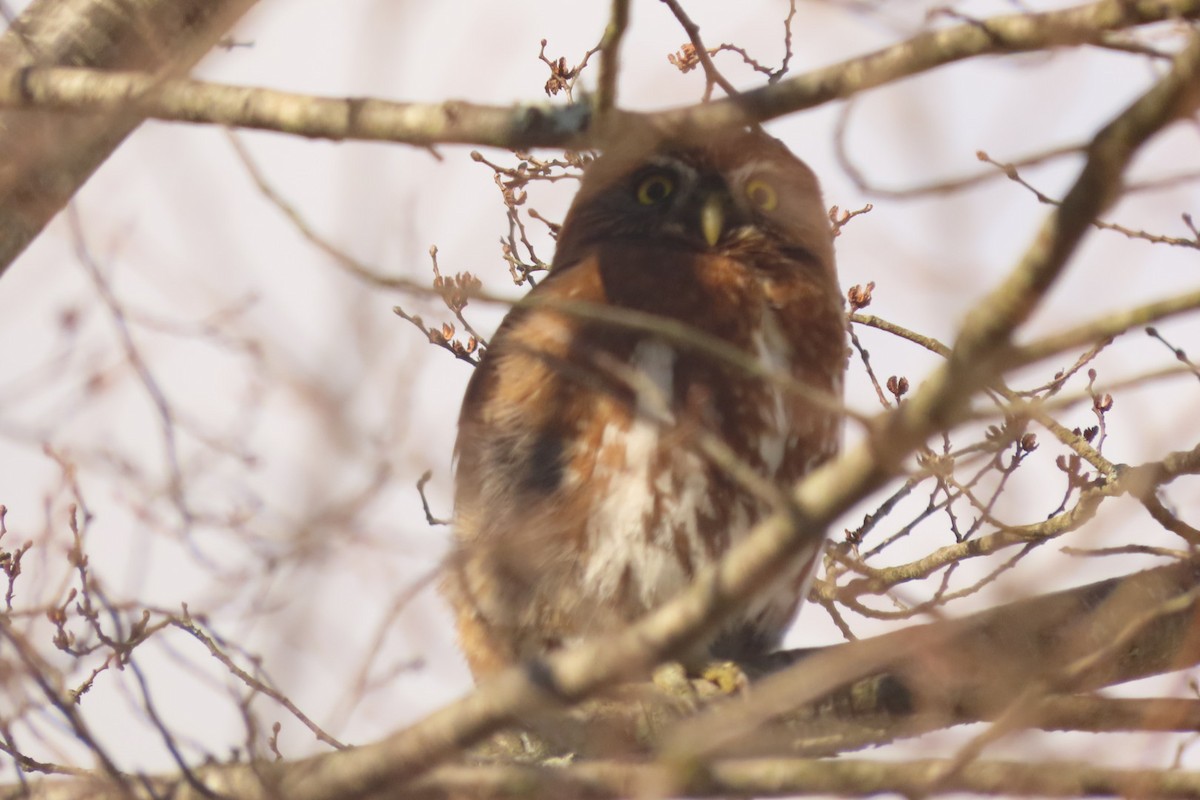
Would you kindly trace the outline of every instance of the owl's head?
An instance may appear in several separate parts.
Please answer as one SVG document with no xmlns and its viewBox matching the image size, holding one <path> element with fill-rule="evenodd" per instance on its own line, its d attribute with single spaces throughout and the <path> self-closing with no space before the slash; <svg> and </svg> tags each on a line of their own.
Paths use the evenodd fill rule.
<svg viewBox="0 0 1200 800">
<path fill-rule="evenodd" d="M 833 271 L 832 233 L 815 174 L 779 141 L 760 131 L 738 130 L 704 138 L 684 137 L 647 144 L 643 136 L 613 148 L 589 166 L 559 235 L 553 269 L 561 269 L 582 258 L 593 246 L 614 240 L 735 255 L 758 263 L 799 262 Z"/>
</svg>

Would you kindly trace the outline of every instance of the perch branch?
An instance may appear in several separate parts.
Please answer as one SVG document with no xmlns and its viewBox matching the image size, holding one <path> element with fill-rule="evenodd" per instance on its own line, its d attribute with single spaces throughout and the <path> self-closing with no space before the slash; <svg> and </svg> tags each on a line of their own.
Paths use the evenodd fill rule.
<svg viewBox="0 0 1200 800">
<path fill-rule="evenodd" d="M 454 101 L 432 104 L 394 102 L 370 98 L 334 98 L 176 78 L 165 79 L 144 73 L 43 66 L 0 69 L 0 108 L 99 112 L 125 110 L 160 119 L 273 130 L 311 138 L 383 140 L 422 145 L 454 143 L 513 148 L 542 146 L 580 149 L 597 145 L 604 132 L 593 130 L 593 114 L 585 104 L 491 106 Z M 1108 32 L 1167 20 L 1200 18 L 1200 0 L 1103 0 L 1058 11 L 998 16 L 922 33 L 884 49 L 715 101 L 646 115 L 610 109 L 608 131 L 639 124 L 662 130 L 684 126 L 706 128 L 766 121 L 968 58 L 1097 43 Z"/>
</svg>

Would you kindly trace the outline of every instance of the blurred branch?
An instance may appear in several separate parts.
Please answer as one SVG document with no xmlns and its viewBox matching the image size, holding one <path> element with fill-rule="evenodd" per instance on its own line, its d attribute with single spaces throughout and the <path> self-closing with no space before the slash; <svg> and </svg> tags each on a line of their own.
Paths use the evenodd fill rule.
<svg viewBox="0 0 1200 800">
<path fill-rule="evenodd" d="M 600 45 L 602 59 L 595 103 L 595 111 L 602 116 L 616 105 L 619 71 L 619 48 L 629 21 L 629 0 L 613 0 L 610 18 Z"/>
<path fill-rule="evenodd" d="M 822 754 L 912 736 L 951 725 L 995 718 L 1030 684 L 1066 675 L 1071 679 L 1055 687 L 1055 691 L 1082 692 L 1200 663 L 1200 637 L 1194 623 L 1200 603 L 1196 595 L 1197 564 L 1181 563 L 999 606 L 964 618 L 909 627 L 881 636 L 804 653 L 796 665 L 761 680 L 745 701 L 715 706 L 700 717 L 685 721 L 664 746 L 668 752 L 691 759 L 714 753 L 753 752 L 758 741 L 792 742 L 791 752 Z M 857 718 L 865 729 L 849 741 L 830 737 L 847 735 Z M 823 715 L 834 722 L 824 728 L 813 724 Z M 1057 725 L 1050 710 L 1046 712 L 1047 725 Z"/>
<path fill-rule="evenodd" d="M 1047 697 L 1037 711 L 1035 724 L 1037 728 L 1044 730 L 1103 732 L 1126 731 L 1200 731 L 1200 700 L 1179 698 L 1114 698 L 1097 695 Z"/>
<path fill-rule="evenodd" d="M 337 749 L 343 749 L 347 747 L 326 732 L 305 714 L 283 693 L 260 678 L 250 674 L 237 665 L 223 647 L 224 643 L 218 642 L 214 635 L 207 631 L 193 618 L 185 603 L 180 614 L 169 616 L 170 624 L 188 633 L 198 641 L 234 676 L 255 692 L 263 694 L 272 699 L 285 708 L 321 741 Z"/>
<path fill-rule="evenodd" d="M 414 144 L 465 143 L 510 148 L 557 146 L 579 149 L 599 144 L 605 132 L 594 130 L 592 110 L 582 104 L 490 106 L 454 101 L 432 104 L 394 102 L 370 98 L 333 98 L 180 79 L 164 79 L 142 73 L 41 66 L 0 71 L 0 107 L 79 111 L 128 111 L 153 118 L 274 130 L 312 138 L 382 140 Z M 1025 52 L 1101 42 L 1107 32 L 1163 21 L 1200 18 L 1200 0 L 1102 0 L 1059 11 L 999 16 L 922 33 L 890 47 L 717 101 L 649 114 L 612 110 L 606 132 L 643 124 L 653 129 L 710 128 L 766 121 L 971 57 Z"/>
<path fill-rule="evenodd" d="M 187 72 L 255 1 L 251 0 L 36 0 L 11 24 L 0 40 L 0 71 L 6 75 L 6 95 L 23 96 L 23 75 L 64 64 L 101 70 L 136 70 L 145 90 L 152 90 L 162 79 Z M 120 102 L 67 117 L 34 104 L 4 104 L 8 108 L 0 114 L 0 228 L 0 274 L 17 257 L 84 182 L 146 115 L 134 104 Z"/>
<path fill-rule="evenodd" d="M 305 239 L 332 259 L 335 264 L 351 275 L 376 288 L 392 289 L 421 294 L 436 293 L 429 285 L 405 277 L 382 274 L 366 264 L 354 258 L 317 232 L 300 211 L 283 197 L 268 180 L 243 142 L 235 133 L 229 132 L 228 139 L 235 153 L 258 190 L 268 201 L 277 207 Z"/>
<path fill-rule="evenodd" d="M 179 455 L 177 425 L 171 404 L 133 337 L 126 315 L 91 250 L 76 206 L 71 204 L 66 211 L 75 256 L 84 267 L 99 297 L 108 311 L 125 355 L 143 387 L 158 417 L 168 481 L 167 492 L 180 518 L 180 535 L 188 536 L 195 519 L 189 505 Z"/>
<path fill-rule="evenodd" d="M 938 759 L 914 760 L 902 763 L 857 759 L 822 760 L 774 758 L 716 760 L 707 765 L 632 764 L 621 761 L 595 761 L 564 766 L 501 765 L 441 767 L 419 781 L 402 787 L 392 786 L 354 796 L 362 800 L 431 800 L 443 798 L 518 798 L 558 800 L 564 797 L 613 798 L 636 796 L 743 797 L 782 797 L 804 794 L 862 797 L 886 793 L 915 798 L 954 793 L 1010 796 L 1015 793 L 1041 797 L 1126 796 L 1165 798 L 1193 798 L 1200 794 L 1200 773 L 1178 770 L 1168 771 L 1106 768 L 1082 762 L 979 761 L 965 766 L 946 781 L 943 776 L 951 761 Z M 64 782 L 38 786 L 32 796 L 41 800 L 121 800 L 165 797 L 192 800 L 201 796 L 175 780 L 148 781 L 133 794 L 119 794 L 96 784 L 88 786 Z M 276 797 L 261 787 L 253 790 L 241 783 L 222 787 L 223 797 L 239 800 Z"/>
<path fill-rule="evenodd" d="M 851 116 L 858 104 L 855 100 L 850 100 L 840 110 L 834 136 L 834 153 L 839 165 L 859 190 L 874 196 L 897 199 L 905 199 L 957 192 L 995 180 L 1004 174 L 994 170 L 988 170 L 965 176 L 943 179 L 899 188 L 880 186 L 872 183 L 851 157 L 847 141 Z M 1081 152 L 1082 147 L 1077 144 L 1052 148 L 1021 157 L 1013 162 L 1014 167 L 1033 166 Z"/>
<path fill-rule="evenodd" d="M 1140 306 L 1118 310 L 1060 333 L 1052 334 L 1026 344 L 1013 346 L 1004 356 L 1005 368 L 1014 368 L 1055 356 L 1078 347 L 1109 339 L 1134 328 L 1184 313 L 1200 309 L 1200 290 L 1177 294 L 1168 298 Z M 875 324 L 864 320 L 864 324 Z"/>
<path fill-rule="evenodd" d="M 606 738 L 597 734 L 597 726 L 643 727 L 649 713 L 666 732 L 664 765 L 688 765 L 689 770 L 660 774 L 671 782 L 654 784 L 673 795 L 704 796 L 708 790 L 682 781 L 691 771 L 731 762 L 697 760 L 700 755 L 742 756 L 786 745 L 787 753 L 810 754 L 859 747 L 957 724 L 995 718 L 1024 685 L 1056 675 L 1069 677 L 1071 691 L 1090 690 L 1200 663 L 1200 640 L 1194 621 L 1200 605 L 1196 595 L 1197 566 L 1181 563 L 1008 604 L 959 619 L 914 626 L 875 638 L 815 650 L 767 656 L 777 669 L 780 658 L 793 658 L 796 664 L 756 683 L 749 696 L 716 702 L 699 716 L 685 719 L 672 735 L 667 725 L 681 715 L 679 703 L 660 695 L 622 704 L 602 700 L 565 725 L 576 727 L 580 756 Z M 285 797 L 295 800 L 331 800 L 342 797 L 441 796 L 447 775 L 482 776 L 490 769 L 530 769 L 531 780 L 541 773 L 539 768 L 447 766 L 402 787 L 364 784 L 360 757 L 379 748 L 378 744 L 295 761 L 205 767 L 192 771 L 207 787 L 230 799 Z M 1031 710 L 1029 725 L 1049 729 L 1094 730 L 1188 730 L 1200 710 L 1195 702 L 1049 695 Z M 124 797 L 121 789 L 95 778 L 32 785 L 31 798 Z M 129 787 L 182 798 L 200 796 L 181 776 L 160 776 Z M 888 773 L 887 785 L 848 776 L 842 792 L 904 791 L 902 773 Z M 781 759 L 759 764 L 745 776 L 765 780 L 764 764 L 841 764 L 853 761 L 809 762 Z M 535 727 L 563 730 L 563 714 L 535 715 Z M 554 769 L 554 775 L 584 775 L 601 761 Z M 778 791 L 833 791 L 803 781 L 779 785 Z M 621 761 L 627 779 L 636 780 L 638 767 Z M 529 796 L 541 783 L 522 784 L 521 796 Z M 1177 773 L 1145 772 L 1157 782 Z"/>
<path fill-rule="evenodd" d="M 1144 230 L 1136 230 L 1126 226 L 1096 218 L 1092 224 L 1098 228 L 1119 233 L 1130 239 L 1138 239 L 1157 244 L 1200 249 L 1200 233 L 1195 233 L 1189 238 L 1169 236 L 1161 234 L 1154 234 Z M 1058 205 L 1059 201 L 1042 192 L 1021 176 L 1018 170 L 1018 164 L 1002 163 L 991 158 L 987 153 L 980 151 L 976 156 L 982 161 L 995 167 L 1008 179 L 1017 183 L 1032 193 L 1041 204 Z"/>
<path fill-rule="evenodd" d="M 1005 349 L 1015 329 L 1035 310 L 1039 300 L 1063 272 L 1070 256 L 1094 220 L 1116 199 L 1123 171 L 1139 147 L 1155 133 L 1177 119 L 1193 113 L 1200 99 L 1200 36 L 1195 35 L 1174 62 L 1172 70 L 1106 126 L 1088 144 L 1086 164 L 1059 206 L 1050 214 L 1034 242 L 1010 276 L 969 314 L 943 373 L 978 377 L 971 383 L 980 384 L 994 368 L 989 359 L 978 359 L 982 351 L 993 355 Z M 908 406 L 917 414 L 922 410 L 915 400 Z"/>
<path fill-rule="evenodd" d="M 440 770 L 415 786 L 417 798 L 518 796 L 532 798 L 558 798 L 576 792 L 593 798 L 634 796 L 640 788 L 660 796 L 715 797 L 786 797 L 802 793 L 823 796 L 872 796 L 887 792 L 907 797 L 924 797 L 945 793 L 1008 795 L 1019 792 L 1034 796 L 1065 797 L 1126 794 L 1132 787 L 1143 796 L 1162 798 L 1194 797 L 1200 789 L 1200 773 L 1182 771 L 1126 770 L 1103 768 L 1080 762 L 1041 762 L 981 761 L 969 765 L 947 782 L 940 778 L 950 761 L 932 759 L 895 763 L 872 760 L 743 759 L 719 760 L 696 768 L 657 764 L 639 765 L 599 762 L 563 767 L 463 767 Z"/>
</svg>

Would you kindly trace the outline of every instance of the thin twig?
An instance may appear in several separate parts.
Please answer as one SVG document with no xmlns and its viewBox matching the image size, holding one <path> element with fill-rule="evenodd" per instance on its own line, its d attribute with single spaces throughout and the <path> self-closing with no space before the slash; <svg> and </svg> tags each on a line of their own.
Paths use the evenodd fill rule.
<svg viewBox="0 0 1200 800">
<path fill-rule="evenodd" d="M 711 89 L 713 84 L 719 85 L 728 96 L 736 99 L 740 94 L 736 88 L 724 78 L 714 64 L 711 57 L 700 36 L 699 26 L 693 22 L 676 0 L 661 0 L 671 11 L 686 32 L 705 73 L 707 83 L 704 98 L 706 102 L 711 96 Z"/>
<path fill-rule="evenodd" d="M 282 706 L 315 735 L 317 739 L 339 750 L 344 750 L 347 746 L 328 734 L 305 714 L 284 694 L 260 679 L 248 673 L 236 664 L 209 633 L 205 631 L 189 612 L 186 603 L 182 609 L 182 614 L 171 617 L 170 621 L 172 625 L 191 635 L 205 646 L 213 657 L 223 664 L 227 670 L 254 691 L 264 694 Z"/>
<path fill-rule="evenodd" d="M 1100 229 L 1119 233 L 1130 239 L 1139 239 L 1155 244 L 1200 249 L 1200 235 L 1194 235 L 1190 238 L 1177 237 L 1151 233 L 1144 230 L 1137 230 L 1118 224 L 1095 218 L 1091 224 Z M 994 166 L 1008 178 L 1030 191 L 1040 203 L 1058 206 L 1061 202 L 1040 191 L 1020 175 L 1017 165 L 995 161 L 981 150 L 978 154 L 978 159 Z"/>
</svg>

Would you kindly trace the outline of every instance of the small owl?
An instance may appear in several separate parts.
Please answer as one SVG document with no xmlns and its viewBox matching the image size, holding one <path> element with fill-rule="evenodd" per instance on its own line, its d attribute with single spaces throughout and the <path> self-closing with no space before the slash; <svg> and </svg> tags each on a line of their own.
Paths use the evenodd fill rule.
<svg viewBox="0 0 1200 800">
<path fill-rule="evenodd" d="M 716 441 L 759 477 L 787 487 L 836 453 L 840 437 L 839 402 L 846 359 L 846 324 L 835 269 L 831 229 L 815 175 L 780 142 L 759 131 L 737 131 L 698 139 L 631 141 L 610 150 L 588 167 L 558 237 L 553 266 L 525 304 L 508 313 L 470 381 L 463 404 L 456 447 L 455 546 L 443 585 L 456 613 L 461 645 L 476 678 L 579 639 L 616 630 L 680 593 L 698 571 L 717 560 L 772 510 L 767 502 L 721 465 L 704 443 Z M 811 560 L 747 609 L 688 658 L 745 660 L 777 647 L 806 590 Z M 647 313 L 680 329 L 721 341 L 761 367 L 757 372 L 685 339 L 604 317 L 607 308 Z M 767 373 L 799 382 L 830 400 L 814 403 Z"/>
</svg>

